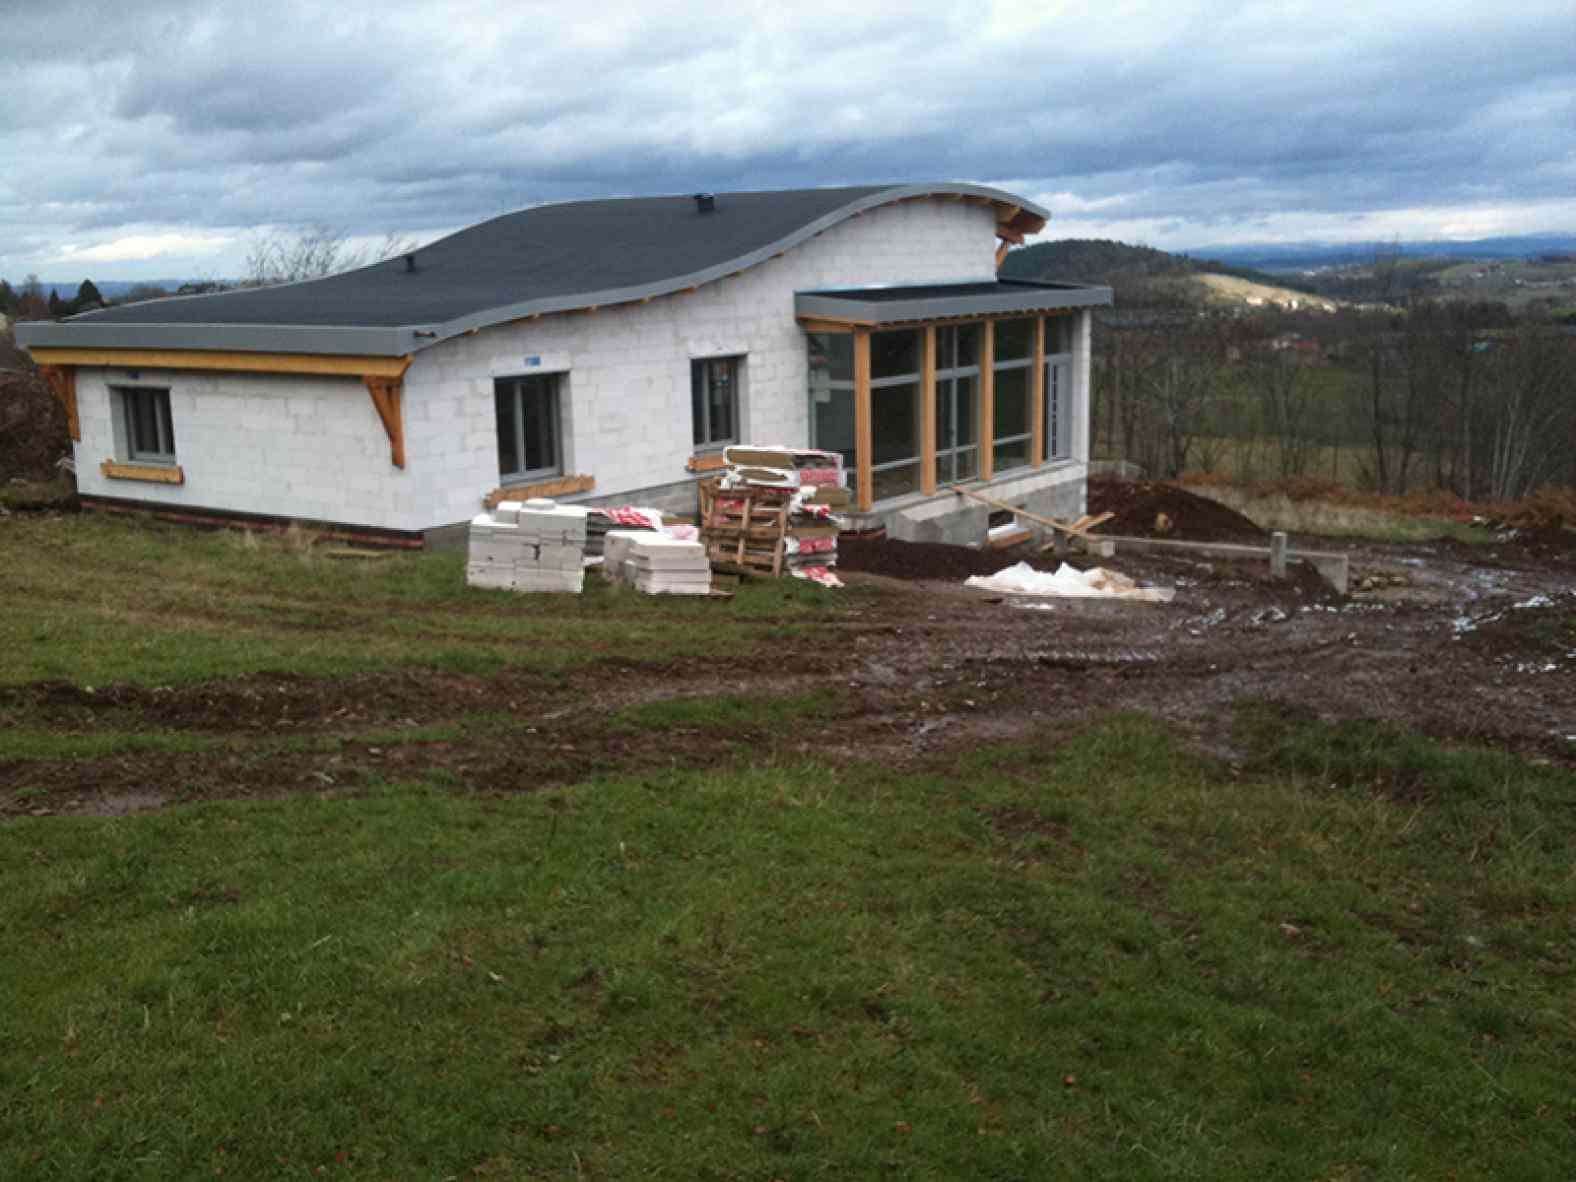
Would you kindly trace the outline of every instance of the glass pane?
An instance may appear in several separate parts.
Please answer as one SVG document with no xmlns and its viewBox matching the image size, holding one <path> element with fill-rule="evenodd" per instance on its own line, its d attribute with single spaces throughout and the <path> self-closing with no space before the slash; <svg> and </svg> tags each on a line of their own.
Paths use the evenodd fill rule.
<svg viewBox="0 0 1576 1182">
<path fill-rule="evenodd" d="M 710 442 L 715 443 L 731 441 L 735 436 L 734 426 L 735 384 L 734 378 L 736 363 L 732 358 L 716 360 L 708 363 L 710 411 Z"/>
<path fill-rule="evenodd" d="M 880 332 L 871 334 L 871 374 L 873 380 L 919 373 L 921 337 L 919 331 L 906 331 Z"/>
<path fill-rule="evenodd" d="M 919 452 L 920 415 L 919 410 L 919 383 L 907 384 L 871 390 L 873 463 L 879 464 L 916 457 Z"/>
<path fill-rule="evenodd" d="M 851 333 L 810 333 L 808 337 L 808 357 L 812 381 L 818 373 L 824 381 L 853 381 L 853 337 Z"/>
<path fill-rule="evenodd" d="M 1046 377 L 1047 405 L 1046 423 L 1047 439 L 1047 455 L 1052 458 L 1068 458 L 1071 453 L 1070 446 L 1071 364 L 1066 362 L 1048 364 Z"/>
<path fill-rule="evenodd" d="M 977 365 L 979 357 L 979 345 L 981 330 L 979 324 L 959 325 L 953 331 L 956 337 L 956 353 L 953 365 L 959 369 Z"/>
<path fill-rule="evenodd" d="M 999 370 L 995 373 L 994 423 L 994 437 L 999 438 L 1023 434 L 1029 431 L 1029 369 Z"/>
<path fill-rule="evenodd" d="M 1046 354 L 1068 353 L 1072 350 L 1071 332 L 1073 321 L 1072 316 L 1061 315 L 1046 317 Z"/>
<path fill-rule="evenodd" d="M 520 407 L 525 439 L 525 471 L 556 470 L 558 462 L 555 379 L 533 377 L 520 381 Z"/>
<path fill-rule="evenodd" d="M 691 368 L 692 402 L 692 439 L 695 445 L 703 445 L 708 442 L 706 423 L 705 367 L 703 362 L 692 359 Z"/>
<path fill-rule="evenodd" d="M 135 422 L 133 448 L 137 453 L 149 455 L 158 453 L 158 429 L 156 404 L 153 394 L 148 391 L 137 391 L 134 396 L 134 418 Z"/>
<path fill-rule="evenodd" d="M 514 389 L 512 383 L 496 382 L 495 387 L 495 409 L 497 426 L 499 466 L 501 476 L 506 477 L 523 471 L 516 445 L 517 436 Z"/>
<path fill-rule="evenodd" d="M 1000 361 L 1032 357 L 1035 319 L 1031 318 L 996 321 L 995 327 L 995 360 Z"/>
<path fill-rule="evenodd" d="M 1007 470 L 1028 465 L 1031 440 L 1025 438 L 1010 442 L 998 442 L 993 448 L 995 470 L 998 474 Z"/>
<path fill-rule="evenodd" d="M 973 479 L 978 473 L 978 449 L 976 445 L 961 449 L 955 455 L 956 469 L 956 480 Z"/>
<path fill-rule="evenodd" d="M 175 451 L 172 416 L 168 391 L 159 391 L 154 394 L 161 428 L 160 441 L 160 450 L 162 454 L 174 456 Z"/>
<path fill-rule="evenodd" d="M 920 465 L 918 461 L 896 467 L 873 472 L 873 499 L 878 501 L 918 491 L 920 480 Z"/>
<path fill-rule="evenodd" d="M 846 468 L 852 469 L 856 464 L 854 400 L 852 391 L 811 386 L 811 445 L 819 449 L 841 453 Z"/>
<path fill-rule="evenodd" d="M 977 378 L 970 376 L 954 379 L 956 409 L 955 414 L 957 444 L 973 444 L 978 442 L 979 434 L 979 414 L 980 410 L 977 394 Z"/>
</svg>

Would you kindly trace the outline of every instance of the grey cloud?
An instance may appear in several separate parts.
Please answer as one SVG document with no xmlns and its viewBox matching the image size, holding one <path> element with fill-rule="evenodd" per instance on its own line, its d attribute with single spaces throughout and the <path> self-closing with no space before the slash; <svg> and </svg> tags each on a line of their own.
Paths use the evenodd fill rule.
<svg viewBox="0 0 1576 1182">
<path fill-rule="evenodd" d="M 253 4 L 152 0 L 143 4 L 37 6 L 19 15 L 0 46 L 22 99 L 0 110 L 0 155 L 30 162 L 0 201 L 0 275 L 39 242 L 100 241 L 136 224 L 245 233 L 259 224 L 324 222 L 363 232 L 449 227 L 536 201 L 595 195 L 927 178 L 1022 179 L 1044 192 L 1073 192 L 1083 201 L 1120 197 L 1119 216 L 1204 230 L 1293 208 L 1333 215 L 1491 198 L 1510 203 L 1569 197 L 1576 168 L 1568 134 L 1576 115 L 1568 4 L 1537 2 L 1460 14 L 1404 3 L 1312 10 L 1285 5 L 1163 4 L 1150 11 L 1074 4 L 1054 23 L 991 38 L 975 5 L 743 7 L 698 14 L 693 4 L 604 4 L 583 13 L 563 5 Z"/>
</svg>

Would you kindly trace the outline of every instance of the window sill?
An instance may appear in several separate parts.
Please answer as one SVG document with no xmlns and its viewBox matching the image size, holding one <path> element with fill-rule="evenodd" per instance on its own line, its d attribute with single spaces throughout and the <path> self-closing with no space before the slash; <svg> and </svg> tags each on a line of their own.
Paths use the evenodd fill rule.
<svg viewBox="0 0 1576 1182">
<path fill-rule="evenodd" d="M 505 485 L 490 492 L 482 499 L 485 508 L 492 509 L 505 500 L 520 501 L 542 497 L 561 497 L 591 491 L 595 485 L 594 477 L 587 475 L 576 475 L 546 478 L 542 480 L 516 485 Z"/>
<path fill-rule="evenodd" d="M 108 478 L 157 483 L 184 485 L 184 470 L 178 465 L 138 464 L 104 460 L 100 466 L 101 474 Z"/>
<path fill-rule="evenodd" d="M 692 473 L 701 473 L 719 471 L 728 466 L 721 449 L 714 451 L 709 451 L 692 455 L 686 462 L 686 470 Z"/>
</svg>

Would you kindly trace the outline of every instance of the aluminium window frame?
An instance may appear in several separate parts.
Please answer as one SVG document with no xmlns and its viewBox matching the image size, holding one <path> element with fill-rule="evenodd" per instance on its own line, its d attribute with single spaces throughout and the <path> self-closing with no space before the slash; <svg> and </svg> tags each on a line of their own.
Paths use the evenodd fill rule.
<svg viewBox="0 0 1576 1182">
<path fill-rule="evenodd" d="M 1033 467 L 1037 461 L 1033 445 L 1034 356 L 1032 349 L 1027 356 L 1002 360 L 998 354 L 993 354 L 992 375 L 1021 370 L 1026 372 L 1026 385 L 1024 401 L 1025 420 L 1023 432 L 1011 435 L 1002 435 L 995 432 L 1000 418 L 993 414 L 991 447 L 993 480 L 1001 471 L 1014 471 L 1021 467 Z M 996 466 L 997 453 L 1001 445 L 1024 443 L 1024 462 L 1001 469 Z M 1027 319 L 1032 323 L 1035 317 L 1004 317 L 997 320 L 998 325 L 1003 320 Z M 999 390 L 999 382 L 993 387 Z"/>
<path fill-rule="evenodd" d="M 1072 460 L 1074 381 L 1074 351 L 1078 328 L 1077 316 L 1048 316 L 1044 319 L 1047 348 L 1044 360 L 1043 390 L 1045 434 L 1044 445 L 1044 463 Z M 1058 351 L 1051 351 L 1053 332 L 1057 343 L 1063 347 Z"/>
<path fill-rule="evenodd" d="M 872 426 L 872 453 L 874 449 L 875 394 L 879 390 L 905 386 L 914 387 L 916 437 L 914 455 L 878 463 L 872 462 L 870 468 L 873 483 L 877 473 L 913 466 L 916 473 L 916 488 L 923 484 L 924 440 L 919 427 L 924 415 L 923 399 L 925 395 L 922 371 L 918 370 L 910 373 L 889 374 L 880 378 L 872 376 L 869 382 Z M 917 338 L 921 337 L 922 329 L 900 328 L 882 331 L 913 334 Z M 915 358 L 923 367 L 921 359 L 923 344 L 921 339 L 916 341 Z M 883 498 L 883 500 L 895 499 L 894 495 Z"/>
<path fill-rule="evenodd" d="M 934 459 L 938 466 L 936 477 L 938 482 L 947 484 L 977 478 L 980 468 L 979 462 L 982 408 L 978 341 L 976 345 L 974 364 L 957 366 L 958 346 L 957 332 L 968 325 L 940 325 L 936 327 L 937 361 L 935 372 L 936 394 L 940 395 L 944 382 L 948 391 L 946 399 L 948 435 L 954 446 L 943 448 L 937 440 Z M 964 445 L 958 445 L 958 409 L 957 382 L 963 378 L 974 382 L 972 398 L 974 406 L 974 442 Z M 958 473 L 958 458 L 968 452 L 974 455 L 973 474 L 960 477 Z M 944 366 L 941 360 L 944 341 L 951 337 L 950 359 L 952 363 Z M 950 460 L 950 475 L 943 479 L 939 466 L 944 459 Z"/>
<path fill-rule="evenodd" d="M 494 378 L 495 410 L 494 434 L 498 435 L 496 396 L 507 386 L 513 399 L 514 445 L 518 463 L 524 463 L 526 455 L 524 413 L 524 385 L 529 382 L 548 383 L 552 431 L 553 464 L 549 467 L 523 470 L 511 473 L 502 471 L 501 438 L 495 441 L 499 448 L 499 482 L 502 487 L 525 484 L 561 475 L 564 471 L 564 451 L 562 401 L 564 373 L 559 372 L 501 375 Z"/>
<path fill-rule="evenodd" d="M 117 411 L 124 440 L 124 459 L 132 463 L 172 467 L 178 463 L 173 426 L 173 411 L 169 386 L 134 386 L 118 385 L 110 388 L 118 403 Z M 140 447 L 139 416 L 136 404 L 146 399 L 152 400 L 155 447 L 150 449 Z"/>
<path fill-rule="evenodd" d="M 691 368 L 692 445 L 695 455 L 719 451 L 740 441 L 742 400 L 741 385 L 747 354 L 721 354 L 712 356 L 690 358 Z M 729 368 L 731 434 L 724 438 L 714 438 L 711 420 L 711 366 L 725 363 Z M 704 439 L 693 439 L 693 424 L 698 401 Z"/>
</svg>

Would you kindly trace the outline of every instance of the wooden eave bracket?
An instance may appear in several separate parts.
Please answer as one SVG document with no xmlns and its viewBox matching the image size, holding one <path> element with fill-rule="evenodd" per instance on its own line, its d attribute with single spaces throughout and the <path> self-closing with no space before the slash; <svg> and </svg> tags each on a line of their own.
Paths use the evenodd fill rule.
<svg viewBox="0 0 1576 1182">
<path fill-rule="evenodd" d="M 391 461 L 396 468 L 404 469 L 406 465 L 402 412 L 402 377 L 389 378 L 366 374 L 363 379 L 389 439 L 391 450 Z"/>
<path fill-rule="evenodd" d="M 77 442 L 81 442 L 81 432 L 76 393 L 76 372 L 74 367 L 67 365 L 41 365 L 38 370 L 48 383 L 54 395 L 61 403 L 66 415 L 69 432 L 72 439 Z"/>
</svg>

